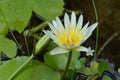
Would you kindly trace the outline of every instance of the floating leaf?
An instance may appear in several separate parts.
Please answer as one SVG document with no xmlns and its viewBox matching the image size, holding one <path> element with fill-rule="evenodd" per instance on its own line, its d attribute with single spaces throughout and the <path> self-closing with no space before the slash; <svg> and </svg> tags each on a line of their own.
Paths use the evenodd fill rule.
<svg viewBox="0 0 120 80">
<path fill-rule="evenodd" d="M 80 63 L 85 63 L 86 62 L 86 58 L 81 58 L 79 59 Z"/>
<path fill-rule="evenodd" d="M 0 35 L 6 35 L 8 32 L 8 26 L 5 24 L 7 23 L 1 22 L 0 27 Z"/>
<path fill-rule="evenodd" d="M 80 58 L 79 60 L 80 68 L 76 69 L 78 70 L 76 71 L 86 75 L 91 75 L 96 73 L 97 71 L 97 69 L 98 63 L 94 62 L 91 64 L 90 67 L 86 67 L 85 65 L 86 59 L 84 58 Z M 93 63 L 95 64 L 93 65 L 92 66 Z"/>
<path fill-rule="evenodd" d="M 73 51 L 72 54 L 72 59 L 70 65 L 71 66 L 68 68 L 73 69 L 75 68 L 78 69 L 82 66 L 81 65 L 78 59 L 80 56 L 80 52 L 78 51 Z"/>
<path fill-rule="evenodd" d="M 64 54 L 58 55 L 51 55 L 48 53 L 47 52 L 44 56 L 45 63 L 51 66 L 51 67 L 58 68 L 64 70 L 67 62 L 67 58 Z"/>
<path fill-rule="evenodd" d="M 17 32 L 22 32 L 27 24 L 29 20 L 32 13 L 32 11 L 34 11 L 39 15 L 46 19 L 47 20 L 52 20 L 57 16 L 58 16 L 62 13 L 64 2 L 63 4 L 63 0 L 0 0 L 0 6 L 3 14 L 1 15 L 0 16 L 0 24 L 2 23 L 1 21 L 4 21 L 6 23 L 7 20 L 7 24 L 8 23 L 10 29 L 15 30 L 19 31 Z M 4 15 L 4 19 L 3 17 Z M 5 20 L 6 18 L 6 21 Z"/>
<path fill-rule="evenodd" d="M 81 65 L 78 59 L 74 58 L 72 58 L 70 65 L 70 67 L 68 68 L 73 69 L 80 69 L 81 67 Z"/>
<path fill-rule="evenodd" d="M 4 18 L 5 17 L 1 15 L 3 15 L 1 11 L 1 7 L 0 10 L 0 34 L 5 35 L 6 35 L 8 31 L 8 27 L 6 22 Z"/>
<path fill-rule="evenodd" d="M 103 80 L 112 80 L 109 76 L 105 75 L 104 75 L 102 79 Z"/>
<path fill-rule="evenodd" d="M 47 50 L 50 51 L 58 46 L 57 44 L 52 41 L 51 40 L 47 47 Z"/>
<path fill-rule="evenodd" d="M 14 42 L 14 41 L 7 39 L 4 35 L 0 35 L 0 54 L 2 52 L 6 54 L 7 56 L 11 58 L 14 57 L 15 57 L 17 49 L 17 47 L 15 43 Z"/>
<path fill-rule="evenodd" d="M 47 66 L 43 65 L 39 65 L 41 66 L 37 66 L 34 70 L 31 75 L 31 80 L 60 80 L 60 75 L 61 77 L 60 73 Z"/>
<path fill-rule="evenodd" d="M 80 73 L 84 72 L 85 68 L 85 65 L 84 65 L 86 61 L 86 59 L 84 58 L 80 58 L 77 62 L 76 60 L 75 70 L 76 68 L 77 72 L 82 72 Z"/>
<path fill-rule="evenodd" d="M 98 73 L 100 76 L 103 72 L 104 71 L 109 69 L 109 67 L 107 63 L 103 61 L 99 63 L 98 69 Z"/>
<path fill-rule="evenodd" d="M 37 66 L 42 65 L 43 65 L 43 64 L 37 61 L 33 60 L 28 64 L 26 65 L 28 66 L 26 66 L 21 70 L 17 76 L 15 76 L 15 80 L 31 80 L 31 75 L 33 78 L 32 74 L 34 73 L 32 73 L 36 68 Z M 38 76 L 40 75 L 35 75 Z"/>
<path fill-rule="evenodd" d="M 69 53 L 56 55 L 51 55 L 48 53 L 47 52 L 44 56 L 45 63 L 55 68 L 58 68 L 64 70 L 67 62 L 68 57 L 67 57 Z M 79 52 L 73 51 L 72 53 L 72 57 L 70 65 L 70 67 L 68 68 L 72 69 L 76 68 L 80 68 L 81 65 L 80 64 L 78 58 L 80 54 Z"/>
<path fill-rule="evenodd" d="M 90 67 L 90 71 L 89 75 L 96 74 L 98 72 L 98 68 L 99 64 L 98 62 L 91 62 Z"/>
<path fill-rule="evenodd" d="M 47 48 L 48 50 L 48 54 L 47 52 L 44 56 L 45 63 L 49 65 L 54 68 L 58 68 L 64 70 L 66 65 L 67 59 L 67 58 L 64 54 L 58 55 L 50 55 L 49 52 L 50 51 L 56 47 L 58 46 L 52 41 L 51 41 L 48 46 Z"/>
<path fill-rule="evenodd" d="M 72 70 L 68 70 L 67 74 L 66 75 L 65 80 L 69 80 L 73 79 L 74 71 Z"/>
<path fill-rule="evenodd" d="M 1 75 L 0 80 L 8 80 L 8 79 L 18 68 L 19 67 L 30 57 L 18 57 L 16 58 L 12 58 L 14 59 L 5 62 L 1 65 L 0 66 L 0 77 Z M 30 76 L 31 72 L 34 68 L 35 66 L 39 64 L 39 65 L 41 64 L 37 62 L 32 60 L 29 64 L 26 64 L 28 65 L 24 67 L 23 70 L 22 69 L 16 77 L 15 75 L 15 80 L 30 80 Z"/>
<path fill-rule="evenodd" d="M 72 58 L 78 59 L 80 56 L 80 52 L 78 51 L 72 51 Z"/>
<path fill-rule="evenodd" d="M 45 63 L 55 68 L 58 68 L 64 70 L 67 62 L 68 55 L 69 53 L 64 54 L 52 55 L 48 54 L 50 53 L 46 53 L 44 56 Z M 72 59 L 70 65 L 69 69 L 70 68 L 71 69 L 78 68 L 76 69 L 80 68 L 81 64 L 80 66 L 80 63 L 78 59 L 80 56 L 80 52 L 76 51 L 73 51 L 72 54 Z M 58 46 L 53 42 L 51 41 L 48 46 L 48 48 L 47 46 L 48 52 L 52 50 Z"/>
</svg>

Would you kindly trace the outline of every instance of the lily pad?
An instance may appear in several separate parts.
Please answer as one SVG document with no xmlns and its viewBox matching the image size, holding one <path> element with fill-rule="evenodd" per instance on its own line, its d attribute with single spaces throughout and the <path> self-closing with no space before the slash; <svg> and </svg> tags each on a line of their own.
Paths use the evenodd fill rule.
<svg viewBox="0 0 120 80">
<path fill-rule="evenodd" d="M 98 70 L 98 74 L 100 75 L 105 71 L 109 69 L 109 67 L 108 63 L 107 63 L 103 61 L 99 63 Z"/>
<path fill-rule="evenodd" d="M 64 54 L 56 55 L 51 55 L 48 53 L 47 52 L 44 56 L 45 63 L 49 65 L 54 68 L 58 68 L 64 70 L 67 62 L 67 58 Z"/>
<path fill-rule="evenodd" d="M 15 42 L 6 38 L 4 35 L 0 35 L 0 55 L 2 52 L 4 53 L 9 57 L 11 57 L 9 58 L 15 57 L 17 51 L 17 47 Z"/>
<path fill-rule="evenodd" d="M 61 75 L 60 74 L 58 71 L 56 71 L 49 67 L 44 65 L 39 65 L 41 66 L 36 67 L 32 73 L 31 76 L 31 80 L 60 80 Z"/>
<path fill-rule="evenodd" d="M 51 55 L 48 53 L 47 52 L 44 56 L 45 63 L 49 65 L 54 68 L 58 68 L 59 69 L 64 70 L 67 62 L 68 56 L 69 53 L 56 55 Z M 80 63 L 78 59 L 78 58 L 80 54 L 79 52 L 73 51 L 72 53 L 72 57 L 69 69 L 72 69 L 77 68 L 77 69 L 81 67 Z"/>
<path fill-rule="evenodd" d="M 19 67 L 30 57 L 23 57 L 25 56 L 21 57 L 14 58 L 11 60 L 5 62 L 1 65 L 0 66 L 0 77 L 1 75 L 0 80 L 10 80 L 8 79 L 18 68 Z M 14 76 L 15 80 L 30 80 L 30 75 L 32 71 L 34 68 L 35 67 L 38 65 L 39 65 L 41 64 L 33 60 L 31 60 L 31 62 L 24 67 L 23 70 L 20 71 L 19 74 L 18 73 L 15 77 Z"/>
<path fill-rule="evenodd" d="M 103 80 L 112 80 L 109 76 L 105 75 L 104 75 L 102 79 Z"/>
<path fill-rule="evenodd" d="M 31 16 L 32 12 L 33 11 L 34 11 L 39 15 L 46 19 L 47 20 L 51 21 L 52 20 L 57 16 L 58 16 L 62 13 L 64 2 L 63 4 L 63 0 L 0 0 L 0 4 L 2 15 L 0 15 L 0 20 L 0 24 L 2 23 L 1 21 L 3 21 L 7 24 L 8 23 L 9 28 L 13 30 L 17 30 L 18 32 L 22 32 L 26 26 Z"/>
</svg>

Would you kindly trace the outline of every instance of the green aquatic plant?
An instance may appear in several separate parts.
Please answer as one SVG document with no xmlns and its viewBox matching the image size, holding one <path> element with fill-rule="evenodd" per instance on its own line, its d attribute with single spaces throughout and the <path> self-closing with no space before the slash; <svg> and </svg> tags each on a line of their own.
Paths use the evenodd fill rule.
<svg viewBox="0 0 120 80">
<path fill-rule="evenodd" d="M 90 26 L 89 27 L 89 22 L 87 23 L 83 26 L 83 15 L 80 15 L 77 22 L 75 11 L 71 11 L 71 16 L 69 16 L 67 12 L 64 14 L 64 18 L 63 21 L 58 17 L 55 16 L 60 16 L 62 13 L 64 4 L 62 0 L 36 0 L 38 1 L 30 0 L 31 1 L 25 0 L 18 1 L 14 0 L 1 0 L 0 3 L 0 27 L 0 40 L 0 55 L 6 55 L 10 59 L 5 61 L 3 60 L 0 61 L 0 80 L 53 80 L 69 80 L 74 79 L 74 74 L 79 73 L 83 74 L 86 76 L 86 80 L 94 80 L 97 78 L 101 77 L 104 71 L 109 69 L 109 68 L 108 64 L 104 61 L 100 61 L 100 62 L 96 61 L 97 55 L 96 55 L 98 43 L 98 23 L 97 14 L 95 6 L 94 2 L 94 7 L 96 15 L 96 23 L 95 23 Z M 24 55 L 20 56 L 17 55 L 18 48 L 20 47 L 21 43 L 17 41 L 16 37 L 15 36 L 11 30 L 14 30 L 21 34 L 21 35 L 25 37 L 25 41 L 29 55 L 25 56 Z M 43 17 L 46 21 L 39 23 L 39 25 L 30 29 L 26 29 L 27 24 L 29 21 L 32 14 L 32 10 L 33 11 L 39 16 Z M 92 34 L 97 26 L 96 49 L 92 51 L 91 47 L 85 47 L 81 45 L 92 35 Z M 33 47 L 33 52 L 28 51 L 29 45 L 27 41 L 26 36 L 31 36 L 34 38 Z M 94 56 L 94 57 L 90 62 L 88 66 L 86 66 L 87 59 L 92 56 Z M 108 80 L 112 79 L 110 77 L 105 75 L 102 80 Z M 43 61 L 36 58 L 35 56 L 41 55 L 42 54 Z M 13 40 L 8 39 L 7 37 L 9 32 L 12 36 Z M 86 56 L 82 57 L 81 56 L 81 52 L 85 52 Z M 43 29 L 48 26 L 49 26 L 47 29 L 50 27 L 51 31 Z M 36 32 L 44 33 L 46 34 L 38 35 L 37 36 Z M 1 56 L 0 59 L 2 59 Z M 52 40 L 49 39 L 51 38 Z M 64 54 L 67 53 L 69 54 Z"/>
</svg>

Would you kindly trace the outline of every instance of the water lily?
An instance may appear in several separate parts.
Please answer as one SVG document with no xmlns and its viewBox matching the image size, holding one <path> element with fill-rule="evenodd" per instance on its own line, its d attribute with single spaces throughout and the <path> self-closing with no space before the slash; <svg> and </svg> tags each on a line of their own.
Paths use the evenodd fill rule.
<svg viewBox="0 0 120 80">
<path fill-rule="evenodd" d="M 59 45 L 60 46 L 54 49 L 50 52 L 51 55 L 58 54 L 67 53 L 72 50 L 79 51 L 83 51 L 88 52 L 88 48 L 87 48 L 83 46 L 80 45 L 87 40 L 91 35 L 93 31 L 97 26 L 98 24 L 97 22 L 88 27 L 89 23 L 88 21 L 83 27 L 83 15 L 79 15 L 81 16 L 79 18 L 77 23 L 76 20 L 77 22 L 75 12 L 72 12 L 71 16 L 71 20 L 69 17 L 67 13 L 65 13 L 64 18 L 64 26 L 61 21 L 57 16 L 55 21 L 54 19 L 52 22 L 53 23 L 48 23 L 49 27 L 50 27 L 51 31 L 47 30 L 45 31 L 44 29 L 44 33 L 50 37 L 55 43 Z"/>
</svg>

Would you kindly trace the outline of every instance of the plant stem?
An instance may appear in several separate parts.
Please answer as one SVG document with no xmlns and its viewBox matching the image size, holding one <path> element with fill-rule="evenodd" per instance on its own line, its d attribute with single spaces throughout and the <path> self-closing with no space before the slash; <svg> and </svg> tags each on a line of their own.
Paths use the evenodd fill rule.
<svg viewBox="0 0 120 80">
<path fill-rule="evenodd" d="M 98 34 L 99 30 L 97 25 L 96 34 L 96 42 L 95 51 L 94 60 L 96 60 L 96 56 L 98 47 Z M 94 0 L 92 0 L 92 2 L 95 14 L 96 18 L 97 23 L 98 21 L 98 16 L 96 6 Z"/>
<path fill-rule="evenodd" d="M 69 54 L 67 62 L 64 73 L 62 74 L 61 79 L 61 80 L 65 80 L 64 79 L 69 68 L 72 56 L 72 49 L 69 53 Z"/>
<path fill-rule="evenodd" d="M 28 42 L 26 38 L 26 36 L 24 36 L 25 43 L 27 50 L 27 54 L 30 55 L 29 49 Z"/>
<path fill-rule="evenodd" d="M 88 76 L 87 80 L 95 80 L 100 76 L 96 75 L 91 75 L 93 76 Z"/>
<path fill-rule="evenodd" d="M 109 43 L 117 36 L 118 36 L 118 35 L 120 32 L 120 31 L 115 33 L 102 45 L 102 46 L 98 51 L 97 55 L 101 55 L 100 54 Z"/>
<path fill-rule="evenodd" d="M 32 59 L 34 57 L 33 54 L 32 54 L 27 61 L 22 64 L 12 75 L 8 78 L 8 80 L 12 80 L 15 76 L 22 68 L 26 66 L 26 64 L 28 64 Z"/>
<path fill-rule="evenodd" d="M 40 30 L 46 26 L 47 26 L 47 22 L 44 22 L 42 23 L 36 27 L 33 28 L 29 31 L 32 33 L 36 32 Z"/>
<path fill-rule="evenodd" d="M 23 34 L 26 35 L 28 35 L 28 33 L 32 34 L 38 31 L 47 26 L 47 22 L 44 22 L 42 23 L 36 27 L 33 28 L 29 30 L 25 30 Z"/>
</svg>

